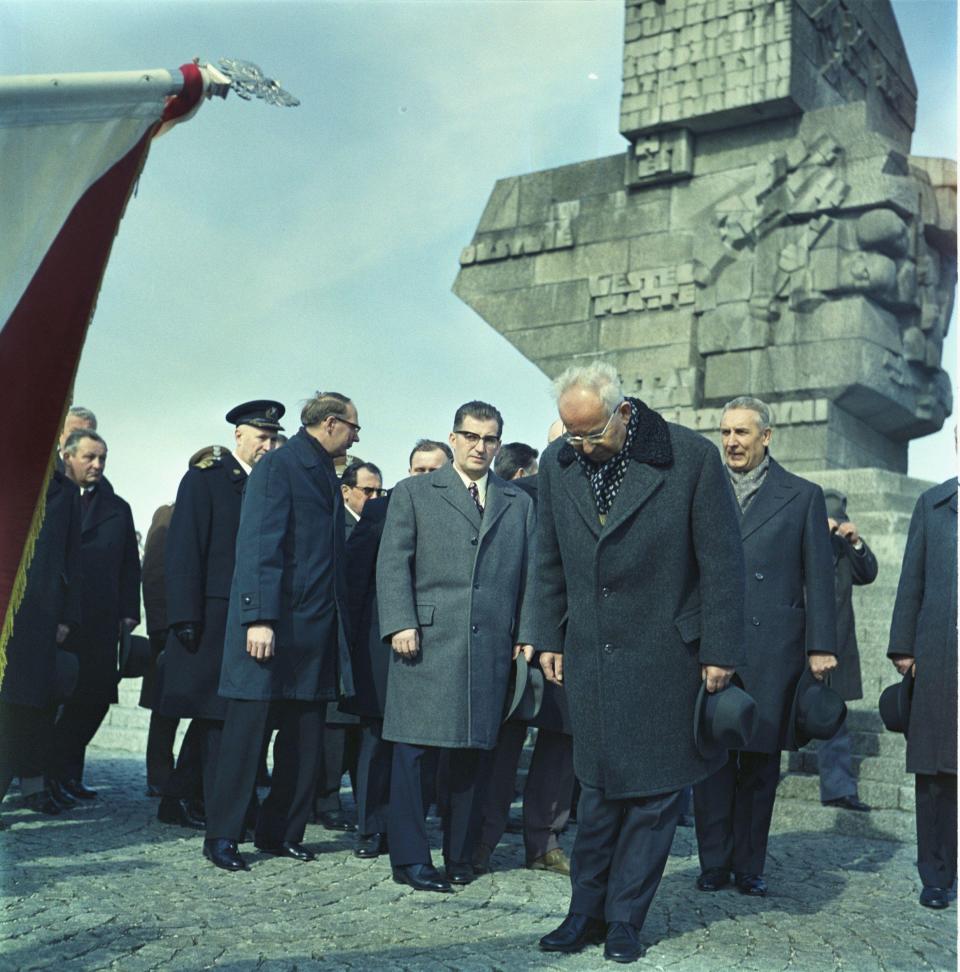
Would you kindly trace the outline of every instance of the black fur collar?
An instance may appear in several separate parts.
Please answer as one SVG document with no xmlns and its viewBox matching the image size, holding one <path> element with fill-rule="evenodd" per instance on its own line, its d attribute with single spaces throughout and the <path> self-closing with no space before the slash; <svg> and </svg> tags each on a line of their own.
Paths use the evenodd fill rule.
<svg viewBox="0 0 960 972">
<path fill-rule="evenodd" d="M 672 450 L 667 422 L 656 412 L 650 409 L 639 399 L 628 397 L 627 399 L 639 416 L 639 426 L 630 450 L 630 458 L 636 461 L 659 467 L 670 467 L 673 462 Z M 576 453 L 572 446 L 564 442 L 557 455 L 557 460 L 561 466 L 565 467 L 576 461 Z"/>
</svg>

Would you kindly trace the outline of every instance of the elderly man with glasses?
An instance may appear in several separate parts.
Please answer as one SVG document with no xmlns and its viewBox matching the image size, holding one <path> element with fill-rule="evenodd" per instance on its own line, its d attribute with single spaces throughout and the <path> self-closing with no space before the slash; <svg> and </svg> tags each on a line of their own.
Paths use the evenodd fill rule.
<svg viewBox="0 0 960 972">
<path fill-rule="evenodd" d="M 423 891 L 449 892 L 453 884 L 468 884 L 474 876 L 471 862 L 476 824 L 473 799 L 483 752 L 496 747 L 512 660 L 522 650 L 528 660 L 532 657 L 530 576 L 535 515 L 531 497 L 489 470 L 500 446 L 503 421 L 497 408 L 475 400 L 458 408 L 449 439 L 455 461 L 429 474 L 402 480 L 392 492 L 379 553 L 376 578 L 380 632 L 392 647 L 382 738 L 394 741 L 388 831 L 393 880 Z M 423 782 L 427 764 L 442 753 L 449 761 L 449 798 L 442 809 L 445 877 L 433 868 L 424 820 Z"/>
<path fill-rule="evenodd" d="M 667 422 L 637 399 L 625 396 L 613 366 L 596 363 L 564 372 L 555 382 L 559 414 L 567 431 L 541 457 L 537 541 L 536 643 L 546 677 L 566 689 L 574 741 L 574 768 L 582 789 L 578 812 L 578 831 L 571 858 L 572 897 L 565 921 L 539 942 L 545 951 L 574 952 L 605 939 L 605 957 L 618 962 L 634 961 L 645 952 L 638 935 L 663 873 L 680 811 L 681 791 L 719 768 L 723 757 L 706 758 L 696 746 L 693 731 L 695 702 L 703 680 L 709 693 L 725 687 L 742 656 L 743 564 L 734 505 L 716 449 L 699 434 Z"/>
</svg>

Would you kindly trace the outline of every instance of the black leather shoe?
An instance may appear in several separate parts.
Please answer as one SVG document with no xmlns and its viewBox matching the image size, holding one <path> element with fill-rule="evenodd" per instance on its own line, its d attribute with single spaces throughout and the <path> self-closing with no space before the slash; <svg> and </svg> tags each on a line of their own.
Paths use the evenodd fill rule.
<svg viewBox="0 0 960 972">
<path fill-rule="evenodd" d="M 73 808 L 77 806 L 79 801 L 64 790 L 58 781 L 51 779 L 45 780 L 46 789 L 54 801 L 64 810 Z"/>
<path fill-rule="evenodd" d="M 62 812 L 62 808 L 51 796 L 46 790 L 41 790 L 30 794 L 24 797 L 22 801 L 24 806 L 32 811 L 46 815 L 58 815 Z"/>
<path fill-rule="evenodd" d="M 451 884 L 462 885 L 467 885 L 473 881 L 475 875 L 472 865 L 468 862 L 457 862 L 447 861 L 445 864 L 445 871 L 447 879 Z"/>
<path fill-rule="evenodd" d="M 949 903 L 949 894 L 947 889 L 932 887 L 924 887 L 921 892 L 919 899 L 920 904 L 925 907 L 938 910 L 947 908 Z"/>
<path fill-rule="evenodd" d="M 855 811 L 864 812 L 871 812 L 871 807 L 862 801 L 855 795 L 851 795 L 830 800 L 822 801 L 823 806 L 833 807 Z"/>
<path fill-rule="evenodd" d="M 64 791 L 76 799 L 81 800 L 93 800 L 97 798 L 97 792 L 84 786 L 81 781 L 74 779 L 60 781 L 60 785 Z"/>
<path fill-rule="evenodd" d="M 354 856 L 361 859 L 375 859 L 388 850 L 387 837 L 385 833 L 376 833 L 368 835 L 357 835 L 356 841 L 353 853 Z"/>
<path fill-rule="evenodd" d="M 761 875 L 749 874 L 735 874 L 735 881 L 737 889 L 743 894 L 758 897 L 765 896 L 767 892 L 767 887 L 766 883 Z"/>
<path fill-rule="evenodd" d="M 331 831 L 352 832 L 356 829 L 355 825 L 343 810 L 338 809 L 331 811 L 323 811 L 316 814 L 317 822 L 326 829 Z"/>
<path fill-rule="evenodd" d="M 493 849 L 485 844 L 481 843 L 476 846 L 472 856 L 472 864 L 475 875 L 482 875 L 491 872 L 491 860 Z"/>
<path fill-rule="evenodd" d="M 231 871 L 246 871 L 250 869 L 238 851 L 236 842 L 229 839 L 215 838 L 213 839 L 205 839 L 203 845 L 203 856 L 219 868 Z"/>
<path fill-rule="evenodd" d="M 275 856 L 282 857 L 286 857 L 303 862 L 313 861 L 316 859 L 314 854 L 305 848 L 302 844 L 285 841 L 278 845 L 266 845 L 255 843 L 256 848 L 262 852 Z"/>
<path fill-rule="evenodd" d="M 696 881 L 696 885 L 699 890 L 707 892 L 715 892 L 730 884 L 730 872 L 726 870 L 718 868 L 711 868 L 702 872 L 698 877 Z"/>
<path fill-rule="evenodd" d="M 415 864 L 403 866 L 393 866 L 392 873 L 394 882 L 408 885 L 415 890 L 448 893 L 453 892 L 449 883 L 431 864 Z"/>
<path fill-rule="evenodd" d="M 165 796 L 160 799 L 158 806 L 157 815 L 158 821 L 168 824 L 178 825 L 188 828 L 202 830 L 206 829 L 206 822 L 204 818 L 198 815 L 192 804 L 188 800 Z"/>
<path fill-rule="evenodd" d="M 610 960 L 622 963 L 634 962 L 645 954 L 645 947 L 641 944 L 639 936 L 639 929 L 627 922 L 611 922 L 607 928 L 604 958 Z"/>
<path fill-rule="evenodd" d="M 545 951 L 568 953 L 576 953 L 588 945 L 597 944 L 606 937 L 606 924 L 602 920 L 580 914 L 569 913 L 559 927 L 539 940 L 539 947 Z"/>
</svg>

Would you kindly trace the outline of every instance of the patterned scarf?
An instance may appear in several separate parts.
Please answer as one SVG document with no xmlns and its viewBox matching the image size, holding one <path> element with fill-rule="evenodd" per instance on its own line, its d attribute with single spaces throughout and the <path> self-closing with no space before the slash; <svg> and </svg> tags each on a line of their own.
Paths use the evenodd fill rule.
<svg viewBox="0 0 960 972">
<path fill-rule="evenodd" d="M 734 493 L 740 508 L 741 515 L 745 514 L 747 508 L 762 486 L 770 463 L 769 453 L 767 454 L 759 465 L 750 471 L 741 473 L 733 470 L 727 465 L 726 468 Z"/>
<path fill-rule="evenodd" d="M 631 401 L 633 406 L 624 443 L 620 451 L 602 464 L 597 465 L 577 450 L 576 457 L 578 462 L 590 481 L 599 516 L 605 517 L 610 510 L 624 477 L 630 457 L 630 450 L 640 425 L 640 410 L 637 402 Z"/>
</svg>

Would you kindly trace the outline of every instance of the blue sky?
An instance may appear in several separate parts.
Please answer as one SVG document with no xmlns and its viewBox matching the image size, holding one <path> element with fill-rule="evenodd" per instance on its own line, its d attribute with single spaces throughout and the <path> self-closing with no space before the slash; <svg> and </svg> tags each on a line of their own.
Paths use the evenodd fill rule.
<svg viewBox="0 0 960 972">
<path fill-rule="evenodd" d="M 75 400 L 96 410 L 110 447 L 109 475 L 144 531 L 155 506 L 172 498 L 190 455 L 201 445 L 232 440 L 222 414 L 246 398 L 275 397 L 287 404 L 293 430 L 301 401 L 317 388 L 340 390 L 354 397 L 363 427 L 357 453 L 380 464 L 390 482 L 404 474 L 409 447 L 418 436 L 445 437 L 456 405 L 476 396 L 498 403 L 506 419 L 505 437 L 540 445 L 554 413 L 546 378 L 451 293 L 459 251 L 470 239 L 496 178 L 613 154 L 625 147 L 618 130 L 623 9 L 620 0 L 447 0 L 443 2 L 176 3 L 0 2 L 0 73 L 173 68 L 192 58 L 240 57 L 256 61 L 302 100 L 302 107 L 282 110 L 231 98 L 206 105 L 196 118 L 156 143 L 119 233 L 78 374 Z M 956 6 L 948 0 L 903 0 L 893 3 L 921 92 L 914 154 L 955 157 Z M 911 475 L 944 480 L 954 469 L 951 418 L 945 431 L 911 446 Z M 956 329 L 952 327 L 944 358 L 955 375 Z"/>
</svg>

